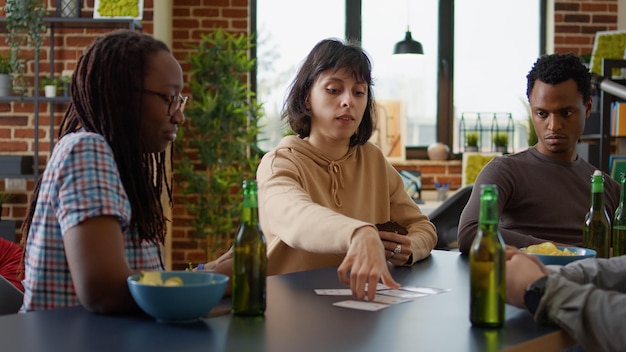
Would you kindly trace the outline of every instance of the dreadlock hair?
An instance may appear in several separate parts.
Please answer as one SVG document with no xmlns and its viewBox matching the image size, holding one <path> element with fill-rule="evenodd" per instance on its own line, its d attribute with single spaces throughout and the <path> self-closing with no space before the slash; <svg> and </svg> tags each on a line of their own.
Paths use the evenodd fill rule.
<svg viewBox="0 0 626 352">
<path fill-rule="evenodd" d="M 583 102 L 587 102 L 591 97 L 591 74 L 588 69 L 577 56 L 571 53 L 563 54 L 557 54 L 544 55 L 537 60 L 527 76 L 527 97 L 530 101 L 530 96 L 534 87 L 536 80 L 539 80 L 547 84 L 554 85 L 573 79 L 577 85 L 577 90 L 582 94 Z"/>
<path fill-rule="evenodd" d="M 302 64 L 292 83 L 280 117 L 287 120 L 292 130 L 301 138 L 309 137 L 311 129 L 311 113 L 306 106 L 306 99 L 314 83 L 321 73 L 329 69 L 336 72 L 342 69 L 348 70 L 356 80 L 367 83 L 367 103 L 363 118 L 356 132 L 350 139 L 349 146 L 364 145 L 372 135 L 374 128 L 375 103 L 372 89 L 373 83 L 371 72 L 372 68 L 371 61 L 366 52 L 355 42 L 348 42 L 344 43 L 338 39 L 330 38 L 321 41 L 315 45 Z"/>
<path fill-rule="evenodd" d="M 59 139 L 68 134 L 81 129 L 102 135 L 111 147 L 123 185 L 131 205 L 132 214 L 130 222 L 130 229 L 135 246 L 145 239 L 156 244 L 165 242 L 166 222 L 160 198 L 164 182 L 171 203 L 172 195 L 171 181 L 166 178 L 166 151 L 155 153 L 144 153 L 139 137 L 143 95 L 139 93 L 144 87 L 144 79 L 147 75 L 147 58 L 161 51 L 171 52 L 164 43 L 148 35 L 129 30 L 116 30 L 99 37 L 90 45 L 79 59 L 71 83 L 71 101 L 60 126 Z M 42 178 L 38 178 L 27 216 L 22 226 L 22 245 L 26 243 L 28 232 L 31 226 Z"/>
</svg>

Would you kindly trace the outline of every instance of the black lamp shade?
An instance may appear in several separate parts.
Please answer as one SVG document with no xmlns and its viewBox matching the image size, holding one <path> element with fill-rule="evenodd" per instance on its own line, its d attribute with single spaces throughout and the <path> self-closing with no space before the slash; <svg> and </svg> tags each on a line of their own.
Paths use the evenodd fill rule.
<svg viewBox="0 0 626 352">
<path fill-rule="evenodd" d="M 424 54 L 422 44 L 412 39 L 411 31 L 407 30 L 406 34 L 405 39 L 396 43 L 394 50 L 394 54 Z"/>
</svg>

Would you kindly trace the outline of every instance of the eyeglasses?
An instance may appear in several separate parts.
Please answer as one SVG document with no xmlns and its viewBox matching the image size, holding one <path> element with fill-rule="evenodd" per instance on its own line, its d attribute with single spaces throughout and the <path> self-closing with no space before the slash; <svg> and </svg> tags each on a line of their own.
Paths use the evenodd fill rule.
<svg viewBox="0 0 626 352">
<path fill-rule="evenodd" d="M 188 96 L 184 96 L 180 94 L 177 95 L 173 94 L 171 95 L 146 89 L 144 89 L 140 92 L 147 94 L 157 95 L 170 105 L 168 105 L 168 115 L 172 116 L 176 115 L 179 111 L 182 113 L 189 98 Z"/>
</svg>

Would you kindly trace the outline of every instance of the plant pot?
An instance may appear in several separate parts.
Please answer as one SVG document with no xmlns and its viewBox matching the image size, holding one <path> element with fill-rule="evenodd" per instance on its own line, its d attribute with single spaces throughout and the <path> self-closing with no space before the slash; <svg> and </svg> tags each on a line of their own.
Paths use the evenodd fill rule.
<svg viewBox="0 0 626 352">
<path fill-rule="evenodd" d="M 57 16 L 66 18 L 71 17 L 80 17 L 81 9 L 81 0 L 56 0 Z"/>
<path fill-rule="evenodd" d="M 44 91 L 45 97 L 52 98 L 52 97 L 56 97 L 56 93 L 57 87 L 54 85 L 48 85 L 44 86 Z"/>
<path fill-rule="evenodd" d="M 465 147 L 465 152 L 478 152 L 478 147 L 476 146 L 469 146 Z"/>
<path fill-rule="evenodd" d="M 0 96 L 6 97 L 11 95 L 11 85 L 12 79 L 11 75 L 7 74 L 0 74 Z"/>
</svg>

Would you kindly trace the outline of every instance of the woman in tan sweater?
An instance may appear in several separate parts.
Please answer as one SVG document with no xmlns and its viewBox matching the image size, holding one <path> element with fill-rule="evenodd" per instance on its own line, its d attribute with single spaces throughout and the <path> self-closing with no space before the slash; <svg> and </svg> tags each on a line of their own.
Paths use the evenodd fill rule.
<svg viewBox="0 0 626 352">
<path fill-rule="evenodd" d="M 359 46 L 328 38 L 318 43 L 307 57 L 292 84 L 283 113 L 296 135 L 285 137 L 275 149 L 264 156 L 257 171 L 259 190 L 259 207 L 261 226 L 268 242 L 268 274 L 278 274 L 336 265 L 340 279 L 350 286 L 355 297 L 361 299 L 365 297 L 365 285 L 368 284 L 368 298 L 373 299 L 377 282 L 381 279 L 384 284 L 395 288 L 399 287 L 388 272 L 387 261 L 397 266 L 410 265 L 428 256 L 437 241 L 435 227 L 406 193 L 401 177 L 376 146 L 368 142 L 374 128 L 373 115 L 375 108 L 373 97 L 370 59 Z M 377 229 L 376 225 L 391 221 L 402 226 L 396 231 Z"/>
</svg>

